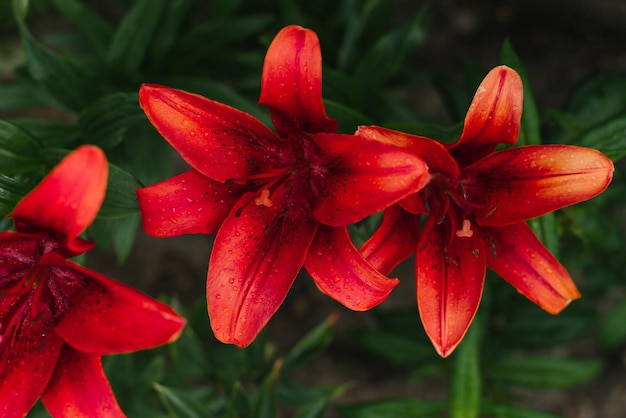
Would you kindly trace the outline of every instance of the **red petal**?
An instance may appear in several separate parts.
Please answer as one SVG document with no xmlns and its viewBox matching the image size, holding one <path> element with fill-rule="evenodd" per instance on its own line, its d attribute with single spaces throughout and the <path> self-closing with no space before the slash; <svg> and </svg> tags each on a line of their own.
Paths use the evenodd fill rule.
<svg viewBox="0 0 626 418">
<path fill-rule="evenodd" d="M 140 104 L 151 122 L 161 134 L 193 168 L 211 179 L 223 182 L 234 179 L 245 179 L 256 167 L 263 166 L 264 160 L 275 158 L 290 158 L 283 154 L 291 152 L 273 132 L 252 116 L 233 108 L 198 95 L 158 85 L 144 84 L 140 90 Z"/>
<path fill-rule="evenodd" d="M 425 203 L 421 193 L 413 193 L 405 198 L 398 202 L 398 205 L 408 212 L 414 215 L 426 214 L 429 212 L 428 208 Z"/>
<path fill-rule="evenodd" d="M 482 225 L 502 225 L 520 222 L 593 197 L 604 191 L 612 179 L 613 165 L 610 159 L 594 149 L 563 145 L 541 145 L 511 148 L 490 155 L 463 170 L 462 181 L 470 201 L 481 206 L 475 210 L 476 221 Z"/>
<path fill-rule="evenodd" d="M 522 294 L 551 314 L 557 314 L 568 305 L 571 300 L 580 298 L 580 294 L 567 271 L 539 241 L 529 227 L 524 222 L 503 227 L 497 227 L 481 228 L 482 233 L 492 242 L 492 249 L 487 248 L 487 262 L 489 267 L 510 283 Z"/>
<path fill-rule="evenodd" d="M 49 280 L 54 280 L 65 300 L 67 306 L 55 331 L 69 344 L 76 349 L 87 353 L 106 354 L 128 352 L 150 348 L 171 342 L 179 336 L 186 321 L 174 312 L 171 308 L 130 287 L 49 253 L 40 262 L 47 267 L 51 276 Z"/>
<path fill-rule="evenodd" d="M 285 189 L 280 189 L 271 197 L 272 207 L 254 204 L 260 193 L 248 192 L 223 223 L 216 237 L 209 264 L 207 283 L 207 304 L 212 327 L 217 339 L 243 347 L 250 344 L 281 305 L 298 272 L 302 266 L 318 225 L 304 208 L 294 205 L 283 193 Z"/>
<path fill-rule="evenodd" d="M 385 209 L 382 223 L 376 231 L 363 245 L 360 249 L 361 255 L 373 266 L 383 274 L 389 274 L 393 268 L 412 254 L 416 252 L 419 238 L 420 228 L 420 216 L 412 214 L 406 211 L 397 204 Z"/>
<path fill-rule="evenodd" d="M 304 132 L 312 133 L 323 132 L 337 132 L 337 122 L 327 117 L 322 100 L 322 62 L 319 41 L 315 32 L 293 25 L 283 28 L 276 36 L 266 54 L 262 75 L 262 87 L 259 103 L 268 106 L 274 124 L 280 135 L 286 137 L 293 133 Z"/>
<path fill-rule="evenodd" d="M 355 135 L 409 149 L 422 158 L 426 163 L 431 173 L 440 173 L 448 177 L 456 178 L 460 172 L 457 164 L 444 145 L 430 138 L 412 135 L 397 131 L 374 126 L 360 126 Z"/>
<path fill-rule="evenodd" d="M 326 153 L 325 159 L 317 165 L 312 164 L 313 181 L 318 194 L 315 200 L 313 211 L 315 217 L 321 222 L 331 226 L 340 226 L 353 223 L 379 211 L 422 189 L 430 179 L 427 166 L 421 158 L 410 151 L 388 144 L 355 136 L 334 134 L 313 134 L 311 139 Z"/>
<path fill-rule="evenodd" d="M 417 289 L 417 300 L 420 316 L 426 332 L 438 353 L 443 357 L 447 357 L 461 341 L 472 321 L 480 303 L 486 270 L 486 261 L 482 239 L 475 230 L 472 237 L 455 237 L 448 243 L 450 235 L 443 230 L 443 226 L 436 226 L 437 219 L 431 215 L 420 238 L 416 261 Z"/>
<path fill-rule="evenodd" d="M 35 264 L 39 256 L 39 236 L 35 234 L 24 234 L 7 231 L 0 233 L 0 286 L 3 288 L 8 285 L 7 281 L 9 276 L 14 276 L 24 271 Z"/>
<path fill-rule="evenodd" d="M 40 232 L 44 230 L 57 233 L 64 237 L 67 241 L 65 245 L 72 252 L 79 254 L 92 247 L 83 240 L 77 238 L 95 218 L 104 199 L 106 189 L 108 170 L 106 158 L 103 152 L 97 147 L 89 145 L 84 145 L 67 155 L 43 180 L 38 186 L 21 200 L 9 216 L 15 218 L 16 229 L 20 232 Z"/>
<path fill-rule="evenodd" d="M 512 69 L 505 66 L 500 66 L 491 70 L 478 88 L 465 119 L 463 132 L 459 140 L 449 148 L 451 153 L 462 167 L 473 163 L 493 151 L 498 143 L 514 144 L 518 137 L 522 112 L 523 96 L 523 86 L 520 76 Z"/>
<path fill-rule="evenodd" d="M 48 386 L 42 396 L 42 402 L 50 414 L 55 418 L 94 417 L 119 418 L 126 418 L 125 414 L 121 411 L 102 368 L 100 355 L 82 353 L 66 345 L 62 349 L 54 374 Z"/>
<path fill-rule="evenodd" d="M 186 234 L 215 234 L 233 206 L 241 196 L 244 187 L 234 184 L 226 184 L 212 180 L 192 169 L 184 173 L 154 185 L 142 188 L 136 191 L 142 215 L 144 230 L 147 234 L 158 237 L 168 237 Z"/>
<path fill-rule="evenodd" d="M 395 286 L 399 283 L 399 279 L 390 279 L 380 273 L 361 256 L 352 243 L 346 227 L 329 227 L 320 225 L 305 262 L 305 267 L 321 291 L 350 309 L 361 311 L 370 309 L 384 301 Z"/>
<path fill-rule="evenodd" d="M 4 309 L 1 318 L 3 328 L 0 328 L 0 386 L 0 417 L 24 417 L 43 392 L 54 370 L 63 342 L 50 328 L 51 318 L 36 320 L 31 320 L 20 325 L 15 335 L 6 331 L 7 326 Z"/>
</svg>

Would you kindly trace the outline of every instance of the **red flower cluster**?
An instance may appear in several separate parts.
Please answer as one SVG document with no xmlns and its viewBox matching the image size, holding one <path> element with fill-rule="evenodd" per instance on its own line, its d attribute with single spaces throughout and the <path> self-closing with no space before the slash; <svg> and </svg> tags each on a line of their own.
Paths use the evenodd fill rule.
<svg viewBox="0 0 626 418">
<path fill-rule="evenodd" d="M 412 253 L 417 253 L 417 300 L 422 321 L 438 353 L 448 356 L 464 336 L 479 305 L 487 266 L 495 270 L 523 294 L 551 313 L 557 313 L 580 294 L 565 269 L 536 238 L 524 221 L 595 196 L 607 187 L 613 175 L 613 162 L 595 150 L 563 145 L 527 146 L 494 152 L 497 143 L 514 144 L 518 136 L 522 106 L 522 83 L 516 72 L 504 66 L 494 69 L 481 84 L 468 113 L 461 139 L 448 147 L 434 140 L 376 127 L 362 127 L 353 135 L 335 134 L 336 122 L 326 116 L 321 94 L 321 54 L 315 32 L 289 25 L 276 36 L 267 53 L 263 70 L 260 103 L 268 107 L 278 135 L 247 114 L 202 97 L 162 86 L 144 85 L 140 91 L 140 103 L 153 125 L 193 168 L 188 172 L 137 191 L 146 233 L 163 237 L 192 233 L 216 234 L 207 277 L 207 303 L 212 326 L 218 339 L 243 347 L 251 343 L 280 305 L 302 265 L 322 291 L 351 309 L 366 310 L 382 302 L 398 281 L 382 276 Z M 381 227 L 357 253 L 350 240 L 345 226 L 384 209 L 385 213 Z M 422 231 L 419 216 L 429 214 Z"/>
<path fill-rule="evenodd" d="M 67 260 L 92 248 L 93 244 L 77 236 L 94 220 L 104 198 L 108 172 L 106 158 L 98 147 L 82 146 L 62 160 L 32 192 L 22 199 L 10 215 L 15 221 L 16 232 L 0 232 L 0 417 L 24 417 L 39 397 L 53 417 L 94 416 L 123 417 L 102 368 L 100 355 L 135 351 L 171 342 L 181 333 L 185 321 L 167 306 L 122 284 Z"/>
</svg>

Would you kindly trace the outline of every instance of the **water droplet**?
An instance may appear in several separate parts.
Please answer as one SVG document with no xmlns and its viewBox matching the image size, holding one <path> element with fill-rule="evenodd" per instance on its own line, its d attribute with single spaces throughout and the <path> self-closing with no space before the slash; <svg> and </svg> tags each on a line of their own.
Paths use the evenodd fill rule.
<svg viewBox="0 0 626 418">
<path fill-rule="evenodd" d="M 232 284 L 235 282 L 235 278 L 234 277 L 230 277 L 228 280 L 229 283 Z"/>
<path fill-rule="evenodd" d="M 220 298 L 221 300 L 221 294 L 217 294 L 216 293 L 215 298 L 219 300 Z"/>
</svg>

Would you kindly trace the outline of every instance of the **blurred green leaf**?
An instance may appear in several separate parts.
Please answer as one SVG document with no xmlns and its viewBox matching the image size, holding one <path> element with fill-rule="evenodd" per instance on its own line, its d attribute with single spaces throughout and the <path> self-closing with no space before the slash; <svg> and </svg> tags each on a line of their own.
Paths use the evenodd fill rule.
<svg viewBox="0 0 626 418">
<path fill-rule="evenodd" d="M 238 380 L 233 386 L 227 405 L 227 408 L 224 417 L 231 418 L 248 417 L 252 416 L 252 401 L 248 392 L 246 392 Z"/>
<path fill-rule="evenodd" d="M 587 130 L 571 141 L 577 145 L 594 148 L 604 153 L 614 161 L 617 161 L 626 155 L 626 115 L 619 115 Z"/>
<path fill-rule="evenodd" d="M 105 149 L 112 148 L 121 143 L 127 130 L 139 121 L 145 121 L 145 115 L 139 106 L 137 93 L 116 93 L 102 97 L 81 111 L 79 117 L 79 124 L 86 138 L 86 142 L 91 143 Z"/>
<path fill-rule="evenodd" d="M 282 379 L 278 382 L 277 393 L 280 401 L 288 405 L 295 406 L 303 406 L 309 404 L 313 404 L 323 399 L 327 400 L 336 398 L 342 395 L 348 388 L 350 384 L 346 384 L 338 386 L 308 386 L 296 385 L 288 382 L 284 379 Z"/>
<path fill-rule="evenodd" d="M 138 0 L 131 9 L 125 16 L 114 35 L 109 47 L 107 55 L 107 62 L 112 70 L 122 74 L 131 75 L 136 74 L 142 64 L 151 44 L 154 39 L 158 26 L 169 0 Z"/>
<path fill-rule="evenodd" d="M 163 17 L 158 25 L 158 30 L 154 31 L 154 36 L 151 42 L 149 55 L 156 61 L 156 65 L 160 66 L 167 57 L 179 34 L 180 27 L 189 16 L 189 13 L 195 0 L 171 0 L 165 4 L 165 9 L 163 13 Z"/>
<path fill-rule="evenodd" d="M 141 184 L 135 179 L 133 175 L 109 162 L 109 172 L 108 181 L 105 199 L 98 215 L 101 218 L 122 218 L 138 214 L 139 210 L 135 192 L 135 190 L 141 187 Z"/>
<path fill-rule="evenodd" d="M 50 0 L 53 5 L 75 25 L 79 28 L 81 32 L 89 41 L 91 45 L 99 56 L 103 58 L 107 47 L 113 35 L 113 29 L 111 25 L 89 9 L 83 4 L 77 0 Z"/>
<path fill-rule="evenodd" d="M 203 418 L 210 416 L 208 409 L 203 406 L 198 400 L 193 397 L 188 389 L 176 389 L 154 383 L 153 387 L 157 392 L 161 401 L 172 417 L 181 418 Z"/>
<path fill-rule="evenodd" d="M 197 378 L 208 377 L 209 369 L 209 365 L 206 356 L 205 350 L 197 335 L 191 327 L 187 326 L 177 341 L 169 346 L 169 350 L 175 367 L 180 374 L 187 378 Z"/>
<path fill-rule="evenodd" d="M 483 332 L 480 311 L 470 328 L 460 344 L 453 354 L 453 359 L 452 372 L 450 378 L 450 389 L 449 393 L 450 411 L 451 418 L 475 418 L 479 416 L 480 410 L 482 386 L 482 381 L 479 362 L 481 337 Z"/>
<path fill-rule="evenodd" d="M 598 341 L 601 347 L 610 350 L 614 350 L 626 344 L 626 297 L 603 318 L 600 324 L 598 335 Z"/>
<path fill-rule="evenodd" d="M 598 126 L 606 120 L 614 118 L 622 114 L 626 111 L 626 77 L 621 77 L 604 74 L 597 74 L 580 84 L 573 93 L 567 105 L 566 110 L 575 116 L 582 129 L 586 129 L 594 126 Z"/>
<path fill-rule="evenodd" d="M 324 103 L 328 116 L 338 121 L 338 132 L 341 133 L 353 134 L 359 125 L 372 125 L 371 121 L 357 111 L 349 108 L 338 103 L 328 100 L 324 100 Z"/>
<path fill-rule="evenodd" d="M 483 406 L 483 410 L 486 416 L 496 418 L 560 418 L 555 415 L 534 410 L 522 409 L 517 407 L 498 405 L 493 405 L 487 404 Z"/>
<path fill-rule="evenodd" d="M 254 411 L 253 418 L 276 418 L 277 404 L 276 400 L 277 396 L 276 391 L 277 383 L 280 376 L 281 366 L 281 362 L 280 360 L 276 362 L 271 370 L 262 382 L 254 407 Z"/>
<path fill-rule="evenodd" d="M 42 145 L 39 140 L 20 127 L 0 119 L 0 174 L 12 174 L 32 171 L 42 167 L 42 162 L 38 155 Z"/>
<path fill-rule="evenodd" d="M 419 418 L 441 417 L 441 413 L 446 410 L 447 403 L 439 401 L 423 400 L 415 398 L 407 399 L 385 400 L 338 406 L 336 409 L 340 417 L 347 418 L 408 418 L 421 417 Z"/>
<path fill-rule="evenodd" d="M 0 110 L 7 111 L 12 111 L 31 108 L 49 106 L 51 101 L 49 97 L 45 94 L 30 80 L 13 80 L 0 83 Z"/>
<path fill-rule="evenodd" d="M 301 409 L 295 417 L 296 418 L 323 418 L 325 414 L 328 407 L 328 403 L 329 403 L 327 399 L 321 399 L 314 402 Z"/>
<path fill-rule="evenodd" d="M 392 334 L 384 331 L 372 330 L 354 330 L 350 334 L 353 341 L 361 347 L 374 354 L 380 357 L 391 364 L 397 366 L 413 368 L 422 366 L 426 363 L 433 361 L 438 361 L 439 358 L 430 344 L 423 343 L 404 336 Z"/>
<path fill-rule="evenodd" d="M 529 358 L 511 358 L 503 359 L 490 363 L 485 374 L 500 384 L 514 385 L 536 389 L 565 389 L 593 379 L 602 371 L 603 363 L 601 359 L 582 359 L 547 357 L 531 357 Z"/>
<path fill-rule="evenodd" d="M 76 124 L 43 119 L 31 118 L 18 118 L 16 119 L 10 119 L 9 122 L 27 131 L 33 136 L 37 138 L 45 147 L 56 148 L 74 148 L 73 143 L 77 146 L 77 142 L 81 136 L 80 130 Z"/>
<path fill-rule="evenodd" d="M 135 240 L 137 230 L 141 219 L 139 213 L 131 216 L 111 218 L 98 218 L 90 225 L 90 237 L 100 248 L 105 248 L 111 245 L 119 263 L 123 263 L 129 255 Z"/>
<path fill-rule="evenodd" d="M 281 370 L 285 372 L 293 370 L 299 367 L 324 350 L 331 342 L 333 334 L 332 328 L 338 318 L 338 314 L 333 314 L 303 337 L 289 353 L 282 358 L 282 363 Z"/>
<path fill-rule="evenodd" d="M 37 185 L 37 181 L 33 179 L 18 179 L 0 174 L 0 216 L 5 216 L 13 210 L 19 201 Z"/>
</svg>

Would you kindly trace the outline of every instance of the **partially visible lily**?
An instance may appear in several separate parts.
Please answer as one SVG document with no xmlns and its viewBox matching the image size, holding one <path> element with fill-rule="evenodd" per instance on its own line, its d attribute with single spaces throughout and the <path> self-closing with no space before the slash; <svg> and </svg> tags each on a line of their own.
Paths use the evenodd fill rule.
<svg viewBox="0 0 626 418">
<path fill-rule="evenodd" d="M 446 146 L 427 138 L 376 127 L 361 127 L 356 135 L 405 147 L 425 157 L 433 179 L 426 188 L 385 211 L 382 225 L 361 248 L 362 254 L 384 274 L 411 254 L 416 252 L 416 287 L 419 312 L 427 334 L 440 356 L 448 356 L 461 341 L 477 310 L 481 298 L 487 265 L 524 295 L 551 314 L 558 314 L 571 300 L 581 297 L 568 272 L 540 242 L 524 221 L 590 198 L 604 191 L 612 179 L 613 165 L 610 159 L 593 149 L 562 145 L 521 146 L 493 152 L 498 143 L 514 144 L 518 137 L 522 107 L 522 84 L 518 74 L 510 68 L 502 66 L 492 70 L 479 87 L 466 117 L 462 135 L 456 143 Z M 420 232 L 420 216 L 427 213 L 429 216 Z"/>
<path fill-rule="evenodd" d="M 83 146 L 64 158 L 34 190 L 22 199 L 10 215 L 15 221 L 16 232 L 0 232 L 0 417 L 24 417 L 39 397 L 53 417 L 123 417 L 101 365 L 101 355 L 135 351 L 167 343 L 178 338 L 185 321 L 167 306 L 122 284 L 67 260 L 92 248 L 93 244 L 78 236 L 94 219 L 104 199 L 108 170 L 106 159 L 99 147 Z"/>
<path fill-rule="evenodd" d="M 151 122 L 192 168 L 183 174 L 137 191 L 145 231 L 152 236 L 166 237 L 192 233 L 217 234 L 208 267 L 207 294 L 208 311 L 214 333 L 219 340 L 242 347 L 249 345 L 280 306 L 303 264 L 321 291 L 353 310 L 369 309 L 384 300 L 398 281 L 382 275 L 366 262 L 350 241 L 346 226 L 383 209 L 420 189 L 428 182 L 429 174 L 422 158 L 407 150 L 367 138 L 336 134 L 337 122 L 327 117 L 322 100 L 321 55 L 318 38 L 313 31 L 290 25 L 280 31 L 268 49 L 263 69 L 260 103 L 268 106 L 277 134 L 248 114 L 197 95 L 157 85 L 142 85 L 140 92 L 140 103 Z"/>
</svg>

